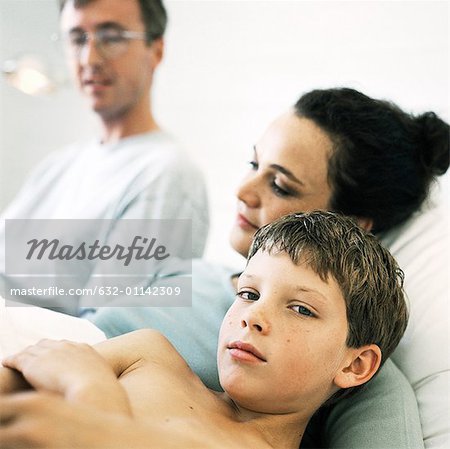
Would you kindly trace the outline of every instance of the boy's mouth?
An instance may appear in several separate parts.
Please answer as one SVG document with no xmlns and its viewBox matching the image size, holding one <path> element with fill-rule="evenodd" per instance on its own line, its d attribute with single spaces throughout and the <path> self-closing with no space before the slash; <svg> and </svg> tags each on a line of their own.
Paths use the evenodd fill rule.
<svg viewBox="0 0 450 449">
<path fill-rule="evenodd" d="M 234 341 L 227 346 L 227 349 L 230 350 L 231 355 L 235 358 L 246 361 L 255 361 L 255 359 L 263 362 L 267 362 L 263 355 L 251 344 L 240 341 Z"/>
</svg>

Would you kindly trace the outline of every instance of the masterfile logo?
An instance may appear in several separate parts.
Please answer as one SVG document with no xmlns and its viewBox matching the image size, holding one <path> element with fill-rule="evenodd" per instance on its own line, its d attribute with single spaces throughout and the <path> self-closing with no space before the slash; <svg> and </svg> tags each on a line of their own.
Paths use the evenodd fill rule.
<svg viewBox="0 0 450 449">
<path fill-rule="evenodd" d="M 189 305 L 191 300 L 191 271 L 192 233 L 190 220 L 5 220 L 5 272 L 6 286 L 3 293 L 9 299 L 41 305 L 44 295 L 47 301 L 51 297 L 51 307 L 63 307 L 68 302 L 87 307 L 97 307 L 104 305 L 130 306 L 167 305 Z"/>
<path fill-rule="evenodd" d="M 45 239 L 40 240 L 32 239 L 26 243 L 31 247 L 25 259 L 29 260 L 34 257 L 38 260 L 42 260 L 45 256 L 49 260 L 93 260 L 97 259 L 102 260 L 107 260 L 112 259 L 123 260 L 124 265 L 128 266 L 133 258 L 137 260 L 149 260 L 153 258 L 159 261 L 170 257 L 170 254 L 166 252 L 166 246 L 156 244 L 157 240 L 154 238 L 148 238 L 140 236 L 135 236 L 130 246 L 124 246 L 117 244 L 113 246 L 109 245 L 100 245 L 98 238 L 94 243 L 90 244 L 83 242 L 77 246 L 61 244 L 60 240 L 56 239 L 51 240 Z M 140 240 L 143 245 L 138 245 Z"/>
</svg>

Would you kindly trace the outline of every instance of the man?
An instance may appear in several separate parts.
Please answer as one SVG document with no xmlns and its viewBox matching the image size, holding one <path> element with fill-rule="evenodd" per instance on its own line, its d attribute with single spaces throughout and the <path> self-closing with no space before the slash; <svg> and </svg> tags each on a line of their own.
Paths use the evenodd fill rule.
<svg viewBox="0 0 450 449">
<path fill-rule="evenodd" d="M 207 199 L 202 175 L 167 133 L 161 130 L 155 119 L 151 106 L 151 90 L 155 72 L 163 56 L 163 36 L 167 20 L 165 9 L 160 0 L 61 0 L 61 32 L 71 71 L 79 90 L 100 120 L 101 134 L 95 141 L 75 144 L 64 151 L 49 157 L 35 172 L 20 193 L 5 211 L 0 222 L 0 243 L 5 235 L 5 219 L 187 219 L 192 221 L 192 240 L 190 229 L 171 237 L 173 254 L 198 257 L 203 253 L 208 227 Z M 5 272 L 4 261 L 0 265 L 0 272 Z M 111 229 L 107 229 L 107 236 L 111 237 Z M 1 250 L 0 259 L 5 257 Z"/>
</svg>

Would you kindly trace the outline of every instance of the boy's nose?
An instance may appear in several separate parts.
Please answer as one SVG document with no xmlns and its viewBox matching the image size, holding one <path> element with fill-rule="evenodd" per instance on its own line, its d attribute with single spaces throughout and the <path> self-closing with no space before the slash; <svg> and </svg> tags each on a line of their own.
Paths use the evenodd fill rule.
<svg viewBox="0 0 450 449">
<path fill-rule="evenodd" d="M 248 327 L 250 331 L 255 331 L 264 335 L 270 333 L 271 329 L 271 325 L 266 312 L 262 306 L 254 304 L 255 305 L 250 306 L 249 309 L 241 321 L 241 327 L 246 328 Z"/>
</svg>

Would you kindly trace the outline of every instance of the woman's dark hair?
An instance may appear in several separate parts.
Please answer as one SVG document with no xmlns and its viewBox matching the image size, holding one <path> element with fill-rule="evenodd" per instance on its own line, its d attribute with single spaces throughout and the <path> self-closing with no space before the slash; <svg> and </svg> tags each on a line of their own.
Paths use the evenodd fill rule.
<svg viewBox="0 0 450 449">
<path fill-rule="evenodd" d="M 347 88 L 336 88 L 324 90 L 314 90 L 303 95 L 295 105 L 295 114 L 312 120 L 329 135 L 334 145 L 334 151 L 329 160 L 328 178 L 333 191 L 329 209 L 351 216 L 369 218 L 373 220 L 372 233 L 388 230 L 409 218 L 421 205 L 427 196 L 432 183 L 436 177 L 445 173 L 449 166 L 449 125 L 432 112 L 427 112 L 418 116 L 409 115 L 392 103 L 371 98 L 353 89 Z"/>
</svg>

